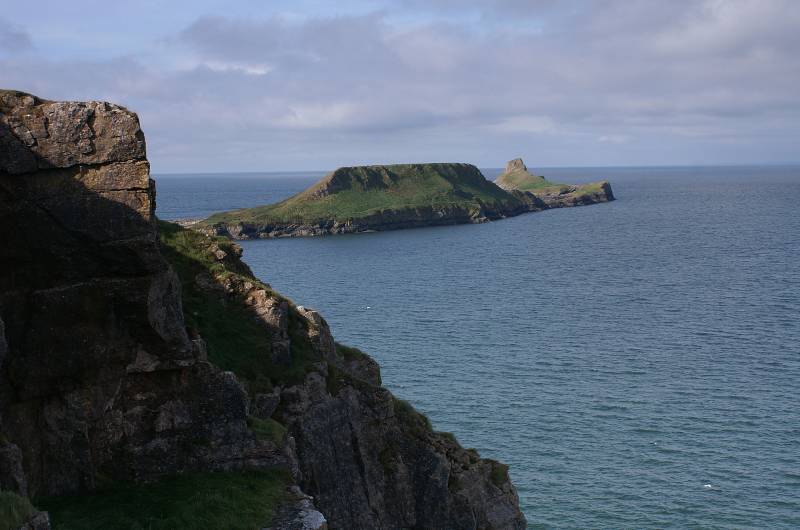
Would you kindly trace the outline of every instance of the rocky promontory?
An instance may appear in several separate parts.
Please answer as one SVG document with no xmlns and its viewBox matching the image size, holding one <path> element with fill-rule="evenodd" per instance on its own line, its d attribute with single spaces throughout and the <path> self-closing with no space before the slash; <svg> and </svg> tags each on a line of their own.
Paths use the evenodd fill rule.
<svg viewBox="0 0 800 530">
<path fill-rule="evenodd" d="M 577 185 L 562 184 L 549 181 L 545 177 L 536 175 L 529 170 L 521 158 L 517 158 L 508 162 L 504 172 L 493 181 L 501 188 L 514 194 L 523 201 L 530 201 L 543 204 L 545 209 L 593 204 L 615 200 L 610 184 L 607 180 L 592 183 Z"/>
<path fill-rule="evenodd" d="M 364 352 L 335 343 L 324 317 L 283 297 L 253 275 L 240 258 L 241 249 L 226 238 L 210 236 L 155 219 L 155 183 L 150 179 L 144 139 L 137 116 L 123 107 L 101 102 L 49 102 L 21 92 L 0 91 L 0 346 L 0 503 L 1 525 L 11 528 L 263 528 L 525 528 L 525 522 L 505 466 L 461 447 L 450 434 L 435 432 L 425 417 L 381 386 L 379 366 Z"/>
<path fill-rule="evenodd" d="M 474 165 L 459 163 L 411 164 L 348 167 L 337 169 L 306 190 L 279 203 L 215 214 L 203 221 L 194 224 L 193 228 L 212 234 L 223 235 L 239 239 L 321 235 L 381 231 L 429 226 L 485 222 L 552 208 L 591 204 L 613 200 L 609 182 L 575 186 L 555 184 L 530 174 L 520 158 L 510 162 L 504 174 L 494 183 L 488 181 Z"/>
</svg>

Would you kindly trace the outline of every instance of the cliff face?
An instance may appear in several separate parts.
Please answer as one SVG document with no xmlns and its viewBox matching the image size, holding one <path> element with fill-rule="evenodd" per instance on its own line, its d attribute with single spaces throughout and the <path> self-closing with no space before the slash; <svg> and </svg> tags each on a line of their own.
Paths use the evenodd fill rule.
<svg viewBox="0 0 800 530">
<path fill-rule="evenodd" d="M 299 486 L 310 495 L 333 528 L 361 529 L 388 528 L 525 528 L 525 520 L 519 510 L 517 495 L 502 464 L 480 458 L 476 451 L 462 449 L 450 435 L 434 432 L 426 418 L 381 386 L 379 366 L 361 351 L 335 343 L 325 320 L 317 312 L 291 303 L 254 277 L 238 257 L 242 249 L 225 240 L 170 225 L 164 227 L 164 239 L 182 279 L 186 313 L 194 315 L 191 327 L 208 338 L 208 357 L 225 368 L 236 370 L 251 393 L 250 413 L 260 421 L 276 421 L 288 430 L 284 442 Z M 248 315 L 258 327 L 247 333 L 258 338 L 258 344 L 236 343 L 237 359 L 227 357 L 228 344 L 214 336 L 221 317 L 206 319 L 202 308 L 213 305 L 230 309 L 247 308 L 238 318 Z M 191 254 L 191 264 L 184 259 Z M 250 357 L 256 365 L 245 362 Z"/>
<path fill-rule="evenodd" d="M 34 497 L 90 492 L 110 481 L 147 481 L 187 471 L 288 469 L 295 483 L 311 494 L 334 528 L 523 528 L 525 524 L 503 465 L 480 458 L 446 436 L 434 433 L 424 418 L 381 387 L 378 366 L 364 354 L 335 344 L 324 320 L 317 313 L 294 305 L 251 276 L 231 243 L 164 224 L 161 241 L 154 214 L 155 196 L 137 116 L 121 107 L 104 103 L 54 103 L 16 92 L 0 91 L 0 264 L 0 489 Z M 291 503 L 280 509 L 276 527 L 290 527 L 304 521 L 322 529 L 325 520 L 296 488 Z M 177 239 L 186 244 L 169 247 Z"/>
<path fill-rule="evenodd" d="M 95 488 L 100 477 L 141 480 L 190 469 L 225 469 L 242 467 L 246 461 L 264 456 L 265 464 L 275 460 L 272 451 L 262 449 L 246 427 L 247 397 L 236 379 L 204 361 L 203 341 L 191 341 L 185 332 L 178 279 L 159 252 L 154 214 L 155 194 L 137 117 L 126 109 L 104 103 L 51 103 L 20 93 L 0 91 L 0 238 L 4 243 L 0 249 L 0 318 L 4 324 L 4 354 L 0 358 L 0 466 L 2 487 L 32 496 L 53 495 Z"/>
</svg>

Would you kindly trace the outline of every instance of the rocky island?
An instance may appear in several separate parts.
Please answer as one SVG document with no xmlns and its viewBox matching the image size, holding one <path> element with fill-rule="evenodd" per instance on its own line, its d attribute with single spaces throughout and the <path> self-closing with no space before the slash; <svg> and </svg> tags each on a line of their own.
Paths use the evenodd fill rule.
<svg viewBox="0 0 800 530">
<path fill-rule="evenodd" d="M 576 186 L 553 183 L 529 173 L 521 158 L 509 162 L 504 173 L 493 183 L 487 180 L 475 166 L 462 163 L 407 164 L 349 167 L 337 169 L 306 190 L 279 203 L 215 214 L 192 226 L 211 235 L 223 235 L 237 239 L 309 236 L 391 230 L 416 227 L 484 222 L 554 208 L 607 202 L 615 199 L 608 181 Z"/>
<path fill-rule="evenodd" d="M 0 394 L 0 527 L 31 530 L 128 528 L 423 529 L 523 529 L 526 525 L 506 466 L 460 446 L 452 435 L 435 431 L 426 417 L 382 387 L 378 364 L 362 351 L 336 343 L 323 316 L 284 297 L 253 275 L 241 258 L 241 248 L 226 238 L 199 233 L 155 219 L 155 183 L 150 178 L 144 138 L 137 116 L 123 107 L 103 102 L 50 102 L 16 91 L 0 91 Z M 430 175 L 452 172 L 470 186 L 453 190 L 450 196 L 475 201 L 469 208 L 451 210 L 486 216 L 514 204 L 469 166 L 436 168 Z M 392 175 L 367 170 L 343 172 L 316 189 L 319 197 L 385 179 Z"/>
</svg>

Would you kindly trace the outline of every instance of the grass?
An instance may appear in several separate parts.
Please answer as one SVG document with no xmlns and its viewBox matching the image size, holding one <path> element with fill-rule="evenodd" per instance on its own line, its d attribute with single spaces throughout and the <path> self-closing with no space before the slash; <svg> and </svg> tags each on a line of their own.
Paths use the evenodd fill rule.
<svg viewBox="0 0 800 530">
<path fill-rule="evenodd" d="M 525 170 L 520 169 L 512 172 L 502 174 L 497 180 L 498 184 L 507 189 L 514 189 L 522 191 L 540 191 L 544 188 L 550 188 L 561 187 L 562 185 L 549 181 L 542 176 L 537 176 Z"/>
<path fill-rule="evenodd" d="M 520 169 L 511 172 L 502 174 L 497 180 L 498 184 L 507 189 L 512 189 L 534 193 L 536 195 L 553 195 L 563 193 L 573 188 L 577 188 L 572 193 L 577 196 L 597 194 L 604 192 L 603 187 L 604 181 L 574 186 L 556 183 L 549 181 L 542 176 L 537 176 L 525 170 Z"/>
<path fill-rule="evenodd" d="M 502 487 L 503 483 L 504 484 L 510 481 L 508 473 L 509 466 L 500 462 L 490 459 L 486 459 L 491 465 L 492 468 L 490 477 L 494 485 L 498 487 Z"/>
<path fill-rule="evenodd" d="M 223 528 L 233 530 L 252 530 L 268 526 L 273 516 L 275 507 L 284 500 L 286 487 L 291 480 L 287 471 L 236 473 L 199 473 L 173 476 L 152 484 L 119 484 L 109 489 L 82 496 L 69 496 L 40 499 L 38 502 L 42 509 L 49 511 L 53 530 L 172 530 L 182 528 L 201 530 L 214 530 Z"/>
<path fill-rule="evenodd" d="M 354 361 L 363 359 L 368 356 L 362 351 L 357 348 L 348 346 L 342 344 L 337 342 L 335 346 L 336 346 L 336 350 L 345 360 L 350 361 Z"/>
<path fill-rule="evenodd" d="M 273 419 L 261 419 L 250 415 L 247 422 L 250 429 L 259 439 L 265 439 L 273 441 L 277 445 L 281 445 L 285 437 L 287 430 L 282 424 Z"/>
<path fill-rule="evenodd" d="M 15 530 L 31 518 L 36 511 L 28 499 L 12 492 L 0 490 L 0 530 Z"/>
<path fill-rule="evenodd" d="M 187 327 L 196 330 L 206 342 L 209 360 L 224 370 L 231 370 L 244 382 L 251 393 L 271 390 L 274 385 L 300 382 L 309 369 L 311 362 L 318 360 L 306 332 L 307 321 L 299 315 L 295 306 L 289 302 L 289 329 L 292 363 L 287 365 L 273 363 L 271 359 L 271 336 L 254 314 L 241 300 L 215 292 L 209 292 L 198 287 L 195 281 L 197 274 L 225 275 L 237 275 L 267 290 L 276 297 L 281 298 L 252 276 L 246 266 L 237 260 L 227 260 L 225 265 L 217 261 L 208 249 L 213 243 L 229 254 L 234 252 L 232 242 L 225 238 L 214 238 L 183 228 L 178 225 L 161 221 L 159 223 L 162 253 L 175 269 L 181 281 L 184 314 Z"/>
<path fill-rule="evenodd" d="M 394 398 L 394 412 L 399 421 L 411 432 L 420 435 L 432 432 L 432 425 L 429 418 L 424 414 L 418 411 L 407 401 L 399 398 Z"/>
<path fill-rule="evenodd" d="M 605 184 L 605 180 L 600 182 L 597 182 L 579 185 L 575 186 L 577 187 L 576 193 L 585 194 L 591 194 L 600 193 L 604 191 L 603 186 Z"/>
<path fill-rule="evenodd" d="M 484 204 L 492 204 L 517 200 L 484 178 L 476 167 L 465 164 L 401 164 L 397 165 L 340 168 L 310 188 L 280 203 L 258 207 L 214 214 L 204 222 L 209 224 L 241 222 L 259 224 L 267 224 L 271 222 L 315 222 L 331 220 L 344 221 L 368 216 L 389 210 L 429 207 L 461 206 L 478 211 Z"/>
</svg>

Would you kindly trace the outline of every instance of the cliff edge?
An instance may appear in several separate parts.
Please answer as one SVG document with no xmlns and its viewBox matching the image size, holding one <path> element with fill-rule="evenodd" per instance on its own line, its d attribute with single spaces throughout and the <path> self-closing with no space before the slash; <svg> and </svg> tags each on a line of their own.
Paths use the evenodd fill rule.
<svg viewBox="0 0 800 530">
<path fill-rule="evenodd" d="M 155 220 L 155 184 L 149 177 L 144 138 L 136 115 L 120 106 L 99 102 L 49 102 L 21 92 L 0 91 L 0 263 L 0 514 L 16 514 L 7 527 L 48 528 L 47 516 L 25 500 L 49 511 L 54 528 L 194 527 L 199 528 L 295 528 L 525 528 L 525 523 L 505 466 L 460 447 L 450 435 L 434 432 L 425 417 L 381 387 L 378 365 L 363 352 L 334 343 L 325 320 L 316 312 L 292 303 L 252 276 L 233 243 Z"/>
</svg>

